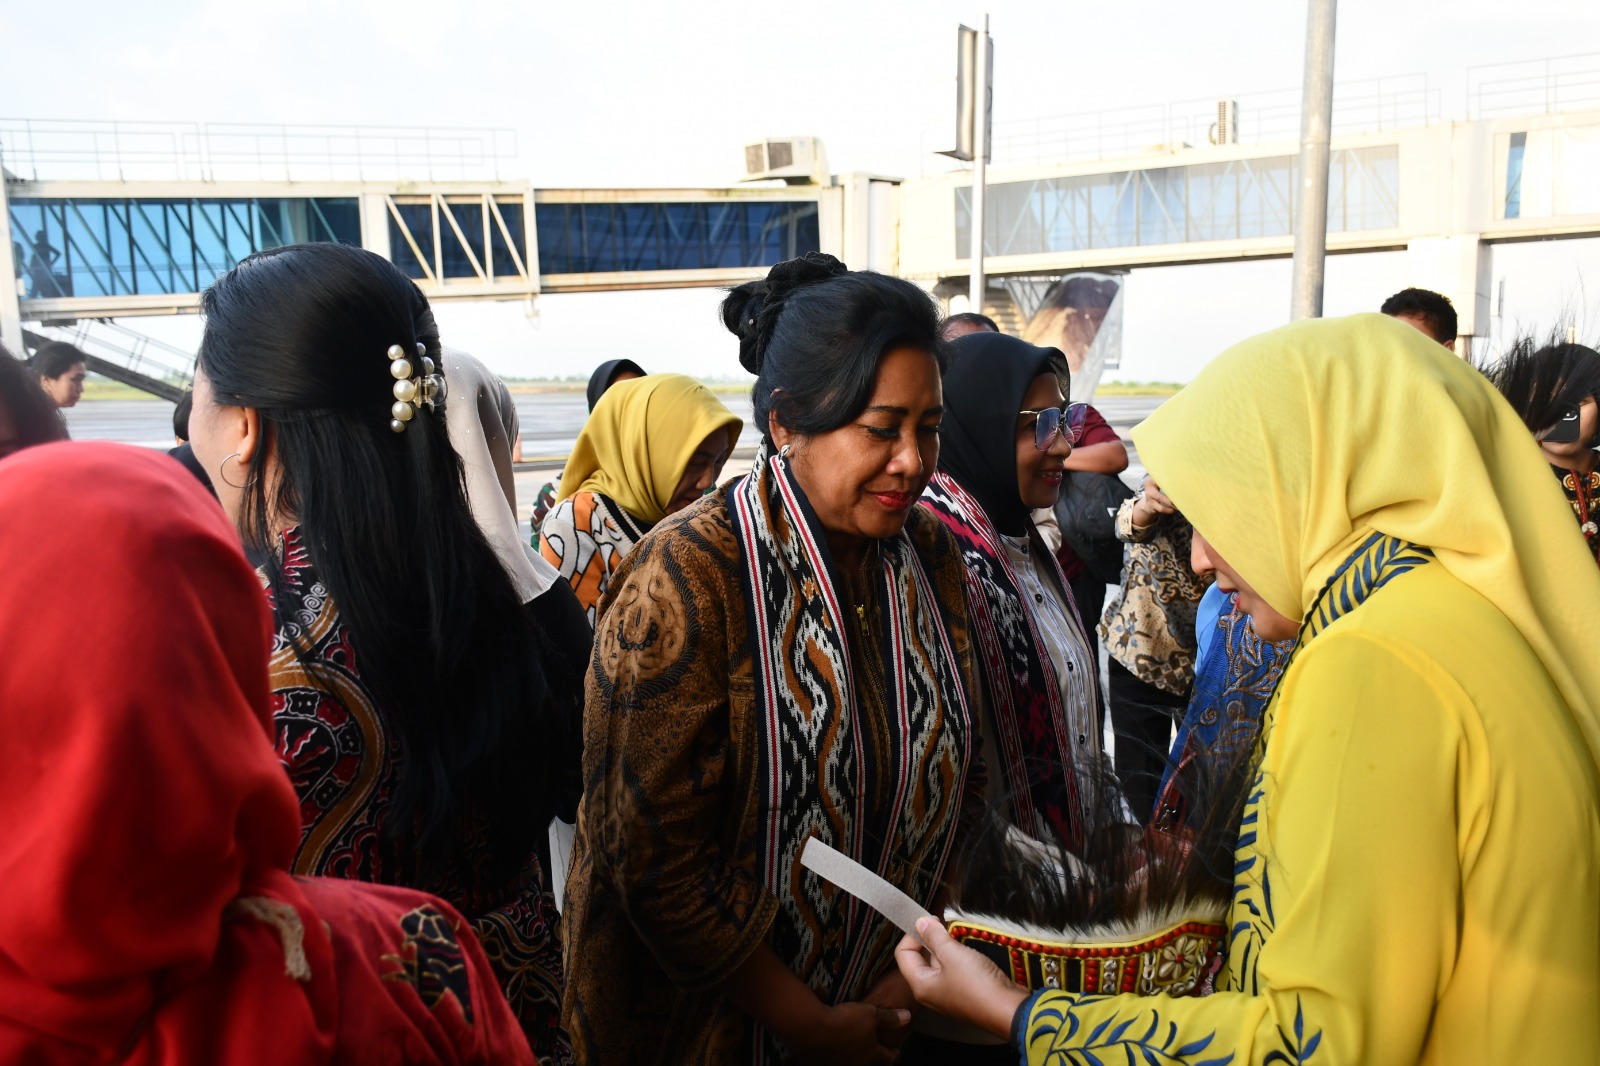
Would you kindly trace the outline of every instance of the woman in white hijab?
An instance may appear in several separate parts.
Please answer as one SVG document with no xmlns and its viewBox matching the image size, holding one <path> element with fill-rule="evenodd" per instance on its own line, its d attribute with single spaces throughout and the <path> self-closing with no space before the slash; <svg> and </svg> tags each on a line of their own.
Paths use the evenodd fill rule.
<svg viewBox="0 0 1600 1066">
<path fill-rule="evenodd" d="M 521 596 L 556 650 L 563 655 L 572 674 L 571 683 L 581 689 L 594 639 L 586 615 L 569 583 L 519 534 L 511 450 L 520 430 L 517 411 L 507 386 L 474 357 L 456 349 L 444 348 L 443 359 L 449 394 L 445 409 L 449 438 L 461 461 L 471 511 Z M 552 828 L 553 854 L 542 856 L 559 906 L 581 784 L 581 751 L 574 751 L 569 761 L 571 777 L 562 793 L 570 797 Z M 575 723 L 571 735 L 581 738 L 581 723 Z"/>
</svg>

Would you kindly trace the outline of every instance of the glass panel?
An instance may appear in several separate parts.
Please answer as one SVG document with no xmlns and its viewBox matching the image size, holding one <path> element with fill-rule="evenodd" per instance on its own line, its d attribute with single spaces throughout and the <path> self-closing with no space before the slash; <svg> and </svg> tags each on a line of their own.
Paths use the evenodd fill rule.
<svg viewBox="0 0 1600 1066">
<path fill-rule="evenodd" d="M 308 201 L 311 229 L 304 240 L 357 245 L 361 245 L 361 227 L 359 201 L 354 198 L 315 198 Z"/>
<path fill-rule="evenodd" d="M 1371 148 L 1345 150 L 1335 153 L 1336 162 L 1342 163 L 1344 178 L 1344 230 L 1388 229 L 1398 226 L 1398 150 L 1396 146 L 1379 146 Z M 1330 209 L 1330 231 L 1334 228 Z"/>
<path fill-rule="evenodd" d="M 190 293 L 200 291 L 251 253 L 286 244 L 315 239 L 359 244 L 359 209 L 355 198 L 232 200 L 130 199 L 18 199 L 11 202 L 11 217 L 27 298 Z"/>
<path fill-rule="evenodd" d="M 1238 164 L 1228 162 L 1196 165 L 1180 168 L 1187 197 L 1184 226 L 1185 238 L 1190 241 L 1205 241 L 1235 239 L 1240 236 L 1243 201 L 1241 185 L 1247 181 Z"/>
<path fill-rule="evenodd" d="M 133 201 L 131 205 L 133 244 L 136 251 L 133 267 L 135 289 L 141 292 L 179 293 L 198 291 L 189 269 L 192 265 L 192 243 L 182 229 L 174 225 L 172 213 L 182 205 L 169 201 Z M 176 252 L 180 249 L 188 254 L 189 263 L 180 267 Z M 179 240 L 174 242 L 174 229 Z"/>
<path fill-rule="evenodd" d="M 483 207 L 480 199 L 463 202 L 444 201 L 450 218 L 441 215 L 439 228 L 443 259 L 443 276 L 447 279 L 479 279 L 478 271 L 474 269 L 472 259 L 476 258 L 482 267 L 484 255 Z M 465 245 L 450 225 L 452 217 L 465 240 Z"/>
<path fill-rule="evenodd" d="M 419 280 L 426 278 L 435 268 L 431 204 L 395 204 L 395 210 L 405 227 L 404 231 L 392 215 L 389 220 L 391 260 L 409 277 Z M 417 254 L 418 250 L 428 266 L 425 272 Z M 417 246 L 414 252 L 411 241 Z M 410 243 L 405 232 L 409 231 Z"/>
<path fill-rule="evenodd" d="M 817 205 L 811 201 L 758 201 L 750 202 L 678 202 L 607 204 L 536 204 L 541 272 L 549 274 L 754 267 L 769 266 L 819 248 Z"/>
<path fill-rule="evenodd" d="M 786 251 L 785 258 L 794 258 L 812 251 L 820 251 L 820 225 L 818 208 L 815 202 L 795 208 L 799 215 L 794 231 L 794 245 Z"/>
<path fill-rule="evenodd" d="M 19 271 L 25 280 L 25 297 L 30 298 L 54 298 L 73 295 L 73 282 L 64 225 L 59 206 L 36 201 L 11 200 L 10 219 L 13 237 L 13 251 Z"/>
<path fill-rule="evenodd" d="M 1161 244 L 1182 242 L 1185 238 L 1182 226 L 1184 217 L 1182 192 L 1185 184 L 1181 173 L 1173 174 L 1178 168 L 1134 172 L 1138 185 L 1138 240 L 1140 244 Z"/>
<path fill-rule="evenodd" d="M 1157 244 L 1288 236 L 1292 231 L 1296 157 L 1286 156 L 990 185 L 986 199 L 985 253 L 1006 256 Z M 1391 228 L 1398 225 L 1398 149 L 1393 145 L 1333 152 L 1330 168 L 1329 230 Z M 953 189 L 956 248 L 963 255 L 970 246 L 970 188 Z"/>
<path fill-rule="evenodd" d="M 490 224 L 490 240 L 494 273 L 497 279 L 519 277 L 520 273 L 510 249 L 507 245 L 500 226 L 491 213 Z M 495 204 L 515 247 L 517 257 L 524 257 L 526 245 L 522 201 L 497 200 Z"/>
<path fill-rule="evenodd" d="M 1523 168 L 1527 136 L 1526 132 L 1517 132 L 1510 135 L 1507 159 L 1506 186 L 1503 217 L 1507 219 L 1515 219 L 1521 217 L 1521 192 Z"/>
</svg>

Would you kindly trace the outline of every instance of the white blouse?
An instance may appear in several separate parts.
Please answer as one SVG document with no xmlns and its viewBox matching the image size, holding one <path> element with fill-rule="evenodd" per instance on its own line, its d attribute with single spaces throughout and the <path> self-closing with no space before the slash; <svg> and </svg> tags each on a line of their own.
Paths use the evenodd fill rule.
<svg viewBox="0 0 1600 1066">
<path fill-rule="evenodd" d="M 1059 588 L 1056 581 L 1042 572 L 1042 566 L 1051 566 L 1051 561 L 1040 559 L 1041 545 L 1027 537 L 1001 536 L 1023 600 L 1044 642 L 1057 676 L 1077 765 L 1084 768 L 1100 762 L 1101 739 L 1096 708 L 1097 676 L 1090 648 L 1068 590 Z"/>
</svg>

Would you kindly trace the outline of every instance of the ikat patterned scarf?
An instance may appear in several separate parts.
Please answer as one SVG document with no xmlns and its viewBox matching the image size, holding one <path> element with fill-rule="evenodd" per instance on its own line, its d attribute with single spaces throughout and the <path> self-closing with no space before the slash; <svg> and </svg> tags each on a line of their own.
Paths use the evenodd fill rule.
<svg viewBox="0 0 1600 1066">
<path fill-rule="evenodd" d="M 764 444 L 750 474 L 729 488 L 730 510 L 740 543 L 755 668 L 759 774 L 766 790 L 757 844 L 762 877 L 781 905 L 770 942 L 777 955 L 825 1001 L 835 1003 L 858 999 L 889 962 L 899 933 L 875 912 L 798 865 L 804 841 L 814 835 L 858 861 L 926 905 L 932 901 L 948 860 L 969 763 L 972 726 L 955 655 L 929 576 L 905 532 L 880 542 L 876 562 L 882 633 L 870 642 L 883 657 L 889 737 L 868 738 L 845 627 L 857 624 L 842 605 L 823 531 L 783 458 Z M 869 809 L 874 794 L 891 797 L 886 810 Z"/>
<path fill-rule="evenodd" d="M 1082 850 L 1085 806 L 1080 802 L 1078 774 L 1074 771 L 1069 723 L 1062 704 L 1060 683 L 1035 622 L 1022 603 L 1018 582 L 998 533 L 979 502 L 952 477 L 941 470 L 932 479 L 922 499 L 956 537 L 962 555 L 974 641 L 981 660 L 1003 765 L 989 768 L 991 773 L 1004 773 L 1017 826 L 1036 839 L 1054 838 L 1073 852 Z M 1069 623 L 1076 626 L 1076 611 L 1069 611 Z M 1063 591 L 1069 584 L 1058 572 Z"/>
</svg>

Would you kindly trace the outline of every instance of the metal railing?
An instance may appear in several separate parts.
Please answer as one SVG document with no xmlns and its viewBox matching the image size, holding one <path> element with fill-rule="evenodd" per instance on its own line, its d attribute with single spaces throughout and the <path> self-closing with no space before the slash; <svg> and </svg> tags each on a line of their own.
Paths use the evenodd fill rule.
<svg viewBox="0 0 1600 1066">
<path fill-rule="evenodd" d="M 148 336 L 111 319 L 81 320 L 73 327 L 35 326 L 36 333 L 48 339 L 67 341 L 86 353 L 104 359 L 138 375 L 184 388 L 192 381 L 196 359 L 195 354 Z"/>
<path fill-rule="evenodd" d="M 145 122 L 0 118 L 0 162 L 12 177 L 30 180 L 397 180 L 498 180 L 502 166 L 518 158 L 516 131 L 503 128 L 398 127 L 355 125 Z"/>
<path fill-rule="evenodd" d="M 1210 143 L 1220 99 L 1237 101 L 1238 139 L 1243 142 L 1294 140 L 1299 136 L 1300 92 L 1299 87 L 1262 92 L 1234 93 L 1169 103 L 996 122 L 992 133 L 993 162 L 1003 166 L 1113 159 Z M 1469 119 L 1511 115 L 1600 109 L 1600 52 L 1468 67 L 1465 112 Z M 1378 131 L 1430 124 L 1442 118 L 1441 91 L 1429 85 L 1425 73 L 1339 82 L 1335 87 L 1333 127 L 1336 131 Z M 929 131 L 922 136 L 925 177 L 933 163 L 932 153 L 948 135 Z"/>
<path fill-rule="evenodd" d="M 1201 98 L 1170 103 L 996 123 L 993 132 L 993 154 L 996 165 L 1023 165 L 1050 162 L 1097 161 L 1211 143 L 1220 98 L 1237 101 L 1238 141 L 1255 142 L 1298 139 L 1300 118 L 1299 88 Z M 1440 117 L 1440 95 L 1423 73 L 1338 83 L 1335 91 L 1333 125 L 1335 130 L 1381 130 L 1429 124 Z"/>
<path fill-rule="evenodd" d="M 1467 70 L 1468 115 L 1474 119 L 1506 115 L 1600 109 L 1600 52 L 1472 67 Z"/>
</svg>

